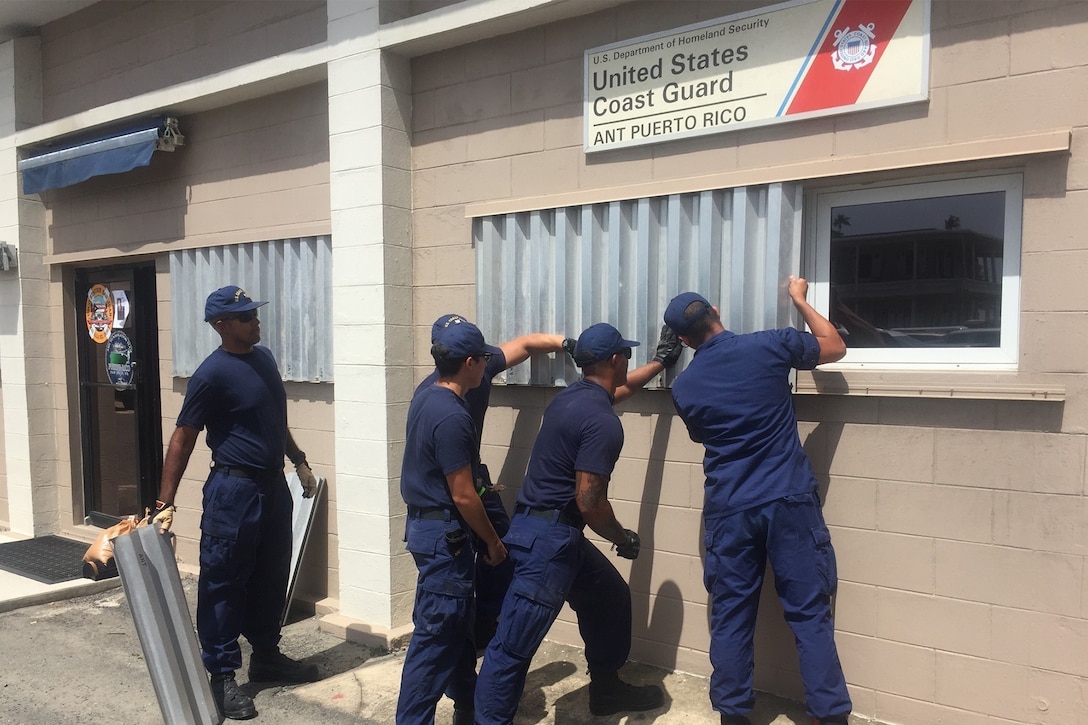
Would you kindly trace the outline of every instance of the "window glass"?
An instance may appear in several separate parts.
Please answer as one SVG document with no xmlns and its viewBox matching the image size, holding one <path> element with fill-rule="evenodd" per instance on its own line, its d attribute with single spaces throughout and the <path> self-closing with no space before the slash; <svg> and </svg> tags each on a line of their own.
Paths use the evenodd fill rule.
<svg viewBox="0 0 1088 725">
<path fill-rule="evenodd" d="M 991 364 L 1015 363 L 1018 335 L 1020 210 L 1022 205 L 1019 176 L 1000 176 L 820 194 L 817 205 L 817 267 L 827 271 L 816 276 L 821 288 L 821 307 L 843 335 L 849 350 L 844 362 Z"/>
</svg>

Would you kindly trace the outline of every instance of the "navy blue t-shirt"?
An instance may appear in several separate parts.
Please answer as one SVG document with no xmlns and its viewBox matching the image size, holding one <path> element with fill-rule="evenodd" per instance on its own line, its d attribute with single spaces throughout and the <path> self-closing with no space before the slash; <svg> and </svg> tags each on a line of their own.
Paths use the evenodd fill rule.
<svg viewBox="0 0 1088 725">
<path fill-rule="evenodd" d="M 487 363 L 484 375 L 479 386 L 466 392 L 465 399 L 469 411 L 477 428 L 478 437 L 482 437 L 485 416 L 487 411 L 493 378 L 507 369 L 505 354 L 499 348 L 488 345 L 488 350 L 492 353 L 492 357 Z M 434 370 L 416 388 L 415 395 L 424 388 L 432 385 L 439 380 L 438 370 Z"/>
<path fill-rule="evenodd" d="M 407 417 L 405 452 L 401 473 L 401 495 L 407 505 L 421 508 L 428 507 L 454 508 L 452 496 L 446 479 L 447 475 L 467 466 L 473 466 L 472 475 L 475 480 L 479 442 L 476 429 L 465 402 L 457 394 L 447 387 L 432 384 L 418 389 L 411 402 Z"/>
<path fill-rule="evenodd" d="M 575 471 L 582 471 L 610 478 L 623 445 L 624 437 L 621 423 L 612 406 L 612 398 L 604 388 L 592 381 L 581 380 L 560 392 L 546 408 L 540 430 L 535 441 L 524 482 L 518 496 L 518 503 L 532 507 L 563 509 L 577 514 L 575 499 Z"/>
<path fill-rule="evenodd" d="M 287 418 L 286 392 L 273 355 L 267 347 L 256 345 L 251 353 L 235 354 L 218 348 L 203 361 L 190 379 L 177 424 L 201 430 L 207 428 L 207 442 L 216 463 L 266 469 L 282 469 L 286 450 Z"/>
<path fill-rule="evenodd" d="M 818 483 L 800 441 L 788 377 L 791 369 L 814 369 L 818 362 L 820 349 L 818 340 L 809 333 L 790 328 L 737 335 L 725 330 L 699 346 L 691 363 L 672 384 L 673 401 L 693 440 L 705 444 L 704 470 L 705 476 L 704 516 L 708 519 L 741 511 L 785 496 L 814 491 Z"/>
</svg>

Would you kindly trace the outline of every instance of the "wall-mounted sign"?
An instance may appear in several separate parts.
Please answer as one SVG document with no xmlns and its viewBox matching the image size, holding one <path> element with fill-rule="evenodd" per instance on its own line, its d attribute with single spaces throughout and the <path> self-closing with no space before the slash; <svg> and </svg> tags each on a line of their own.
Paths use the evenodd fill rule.
<svg viewBox="0 0 1088 725">
<path fill-rule="evenodd" d="M 132 360 L 133 346 L 127 335 L 122 330 L 115 330 L 109 335 L 105 350 L 105 368 L 108 378 L 113 385 L 123 387 L 131 385 L 133 376 L 133 364 Z"/>
<path fill-rule="evenodd" d="M 797 0 L 787 3 L 588 50 L 585 54 L 584 85 L 584 148 L 587 153 L 903 103 L 925 101 L 928 95 L 929 0 Z"/>
<path fill-rule="evenodd" d="M 89 336 L 97 343 L 103 343 L 107 341 L 114 318 L 114 303 L 112 294 L 108 288 L 100 284 L 95 284 L 88 291 L 86 307 L 86 319 Z"/>
<path fill-rule="evenodd" d="M 131 312 L 131 306 L 125 290 L 113 290 L 114 313 L 113 328 L 118 329 L 126 327 L 129 321 Z"/>
</svg>

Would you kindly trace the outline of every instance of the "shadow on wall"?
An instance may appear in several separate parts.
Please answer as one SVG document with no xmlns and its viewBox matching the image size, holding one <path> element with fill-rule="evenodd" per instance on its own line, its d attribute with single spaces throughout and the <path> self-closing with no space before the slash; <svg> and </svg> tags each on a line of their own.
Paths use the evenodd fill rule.
<svg viewBox="0 0 1088 725">
<path fill-rule="evenodd" d="M 641 555 L 632 564 L 629 584 L 634 599 L 633 606 L 632 641 L 647 640 L 659 644 L 654 663 L 671 670 L 675 669 L 684 616 L 682 591 L 674 580 L 664 580 L 656 593 L 651 609 L 648 600 L 644 607 L 637 599 L 641 593 L 650 591 L 656 551 L 654 534 L 661 498 L 664 474 L 664 462 L 669 440 L 670 416 L 660 413 L 656 419 L 650 446 L 638 523 L 635 529 L 642 537 Z M 638 613 L 649 610 L 648 620 L 640 621 Z"/>
<path fill-rule="evenodd" d="M 890 427 L 905 426 L 972 430 L 1061 432 L 1065 409 L 1064 402 L 1049 400 L 1010 400 L 932 397 L 883 397 L 855 394 L 845 377 L 838 371 L 816 371 L 813 378 L 820 395 L 794 395 L 795 406 L 799 421 L 818 422 L 817 428 L 826 436 L 825 425 L 838 424 L 840 431 L 844 424 L 864 424 Z M 822 452 L 828 462 L 834 458 L 836 437 L 821 452 L 807 449 L 820 477 L 821 472 L 814 454 Z"/>
<path fill-rule="evenodd" d="M 543 417 L 543 407 L 521 407 L 516 413 L 509 440 L 509 447 L 498 476 L 495 480 L 505 485 L 507 491 L 502 495 L 509 511 L 513 511 L 516 495 L 522 484 L 533 445 Z"/>
</svg>

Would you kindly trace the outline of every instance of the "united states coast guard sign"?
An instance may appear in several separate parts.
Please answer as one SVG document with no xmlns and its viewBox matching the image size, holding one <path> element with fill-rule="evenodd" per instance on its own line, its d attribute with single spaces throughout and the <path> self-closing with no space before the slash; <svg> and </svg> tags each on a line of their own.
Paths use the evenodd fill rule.
<svg viewBox="0 0 1088 725">
<path fill-rule="evenodd" d="M 928 100 L 929 0 L 796 0 L 778 5 L 588 50 L 584 58 L 584 147 L 587 153 L 884 106 Z"/>
</svg>

